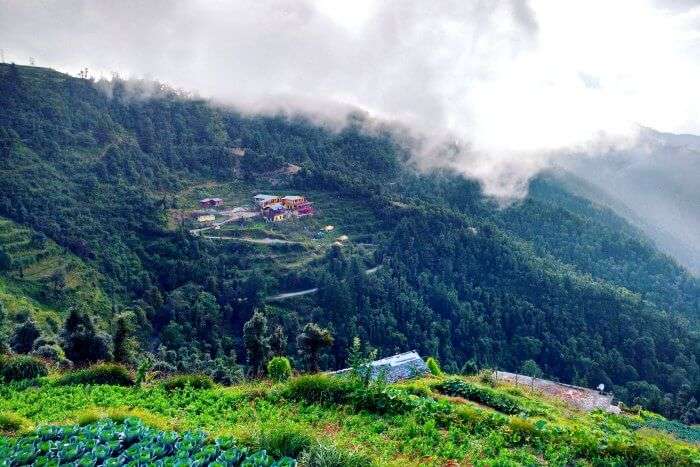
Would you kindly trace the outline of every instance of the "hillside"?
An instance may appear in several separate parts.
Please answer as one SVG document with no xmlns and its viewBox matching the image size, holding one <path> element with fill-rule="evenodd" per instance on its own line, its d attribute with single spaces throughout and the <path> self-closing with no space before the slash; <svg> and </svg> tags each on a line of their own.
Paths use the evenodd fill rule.
<svg viewBox="0 0 700 467">
<path fill-rule="evenodd" d="M 319 360 L 323 369 L 344 367 L 352 339 L 358 336 L 385 356 L 415 347 L 422 355 L 433 355 L 455 374 L 470 360 L 481 367 L 515 370 L 531 359 L 551 378 L 591 387 L 603 383 L 621 399 L 691 423 L 699 421 L 697 403 L 700 398 L 699 337 L 700 283 L 622 218 L 545 177 L 534 180 L 529 198 L 504 210 L 482 195 L 479 184 L 447 171 L 420 173 L 413 169 L 410 152 L 392 128 L 351 114 L 344 129 L 331 128 L 294 116 L 250 116 L 152 83 L 115 81 L 96 83 L 40 68 L 0 65 L 0 204 L 2 250 L 12 260 L 0 277 L 0 301 L 13 312 L 25 302 L 29 314 L 63 317 L 76 308 L 94 319 L 98 330 L 117 335 L 119 317 L 130 316 L 135 349 L 127 363 L 136 364 L 147 354 L 182 371 L 220 375 L 220 365 L 227 365 L 226 381 L 241 377 L 231 369 L 238 362 L 251 374 L 254 360 L 242 334 L 255 309 L 263 311 L 270 332 L 279 325 L 288 338 L 281 352 L 300 362 L 295 338 L 309 321 L 328 328 L 335 340 Z M 317 216 L 276 223 L 254 220 L 228 224 L 201 236 L 190 233 L 198 225 L 189 217 L 202 197 L 221 197 L 227 207 L 245 207 L 258 192 L 305 195 L 316 204 Z M 70 271 L 65 281 L 73 299 L 53 297 L 46 279 L 58 270 Z M 42 336 L 60 342 L 61 329 L 40 318 Z M 281 293 L 314 289 L 318 291 L 284 300 L 269 301 Z M 5 334 L 11 334 L 26 316 L 5 320 Z M 40 248 L 31 243 L 43 234 L 47 246 Z M 296 174 L 285 173 L 287 163 L 300 167 Z M 334 225 L 333 234 L 322 234 L 325 225 Z"/>
<path fill-rule="evenodd" d="M 13 460 L 44 461 L 61 456 L 79 457 L 84 462 L 107 457 L 125 463 L 135 459 L 160 465 L 181 465 L 172 462 L 206 462 L 217 459 L 212 465 L 237 465 L 220 456 L 271 456 L 264 461 L 242 465 L 294 465 L 293 458 L 308 466 L 430 466 L 459 465 L 692 465 L 700 460 L 699 431 L 644 411 L 618 415 L 581 412 L 529 388 L 479 377 L 426 377 L 395 385 L 373 384 L 366 387 L 353 380 L 318 375 L 297 377 L 281 384 L 264 381 L 225 388 L 173 388 L 169 381 L 155 381 L 141 388 L 112 385 L 68 385 L 56 376 L 45 378 L 28 388 L 17 383 L 0 388 L 0 427 L 10 438 L 0 438 L 0 453 Z M 73 437 L 74 443 L 61 445 L 61 440 Z M 286 464 L 270 463 L 285 457 Z"/>
</svg>

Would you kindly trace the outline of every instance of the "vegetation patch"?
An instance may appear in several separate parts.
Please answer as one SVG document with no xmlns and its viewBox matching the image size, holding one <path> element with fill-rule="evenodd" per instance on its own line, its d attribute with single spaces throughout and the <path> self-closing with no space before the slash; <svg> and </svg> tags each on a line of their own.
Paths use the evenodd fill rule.
<svg viewBox="0 0 700 467">
<path fill-rule="evenodd" d="M 495 409 L 503 413 L 511 415 L 520 414 L 526 414 L 530 416 L 537 415 L 546 415 L 545 411 L 535 407 L 526 407 L 515 397 L 509 394 L 486 387 L 478 386 L 460 379 L 450 379 L 433 385 L 435 389 L 446 395 L 460 397 L 480 403 Z"/>
<path fill-rule="evenodd" d="M 44 426 L 29 435 L 16 439 L 0 438 L 0 458 L 9 461 L 9 465 L 140 465 L 156 464 L 165 466 L 188 465 L 237 465 L 251 467 L 283 467 L 296 465 L 296 460 L 287 457 L 276 460 L 263 450 L 253 452 L 239 446 L 233 438 L 217 438 L 211 443 L 204 432 L 185 432 L 161 431 L 148 427 L 136 418 L 128 418 L 119 423 L 112 420 L 104 420 L 84 426 Z"/>
<path fill-rule="evenodd" d="M 92 366 L 88 368 L 68 373 L 59 378 L 56 383 L 60 385 L 85 384 L 117 385 L 118 386 L 133 386 L 134 380 L 128 369 L 121 365 L 112 363 L 100 363 Z"/>
<path fill-rule="evenodd" d="M 48 369 L 46 364 L 41 360 L 35 357 L 24 355 L 8 357 L 0 359 L 0 376 L 7 382 L 33 379 L 48 375 Z"/>
<path fill-rule="evenodd" d="M 187 388 L 196 389 L 212 389 L 215 385 L 214 381 L 207 375 L 177 375 L 164 380 L 162 383 L 163 388 L 169 391 L 178 390 Z"/>
</svg>

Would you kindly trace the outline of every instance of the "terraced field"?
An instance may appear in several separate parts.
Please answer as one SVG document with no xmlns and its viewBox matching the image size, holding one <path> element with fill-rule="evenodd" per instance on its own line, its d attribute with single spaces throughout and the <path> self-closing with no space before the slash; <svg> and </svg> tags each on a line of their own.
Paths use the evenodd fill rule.
<svg viewBox="0 0 700 467">
<path fill-rule="evenodd" d="M 9 309 L 10 313 L 24 311 L 34 315 L 41 322 L 45 322 L 50 317 L 59 320 L 61 314 L 56 310 L 64 310 L 73 304 L 81 301 L 108 309 L 108 301 L 104 293 L 100 288 L 100 275 L 90 266 L 42 234 L 4 218 L 0 218 L 0 249 L 10 257 L 10 269 L 0 272 L 0 301 Z"/>
</svg>

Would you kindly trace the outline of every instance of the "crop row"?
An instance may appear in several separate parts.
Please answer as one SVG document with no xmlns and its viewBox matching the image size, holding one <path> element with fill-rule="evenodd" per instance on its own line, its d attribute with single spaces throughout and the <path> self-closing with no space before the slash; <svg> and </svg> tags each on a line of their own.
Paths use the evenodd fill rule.
<svg viewBox="0 0 700 467">
<path fill-rule="evenodd" d="M 196 467 L 201 466 L 287 467 L 296 466 L 296 461 L 290 458 L 274 459 L 264 450 L 250 452 L 245 448 L 238 446 L 233 438 L 218 438 L 211 443 L 204 432 L 192 432 L 180 433 L 149 428 L 136 418 L 127 418 L 120 423 L 107 419 L 84 426 L 44 426 L 21 438 L 0 438 L 0 467 L 33 466 L 150 466 Z"/>
</svg>

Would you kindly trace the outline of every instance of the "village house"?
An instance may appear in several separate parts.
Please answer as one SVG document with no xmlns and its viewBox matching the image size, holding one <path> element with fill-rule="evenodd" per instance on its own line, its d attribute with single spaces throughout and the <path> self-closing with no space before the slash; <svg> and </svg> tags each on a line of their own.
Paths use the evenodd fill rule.
<svg viewBox="0 0 700 467">
<path fill-rule="evenodd" d="M 202 214 L 204 215 L 200 215 L 197 217 L 197 221 L 201 223 L 211 223 L 215 221 L 215 215 L 211 214 Z"/>
<path fill-rule="evenodd" d="M 263 212 L 266 219 L 270 221 L 275 222 L 283 221 L 287 215 L 287 211 L 283 205 L 279 203 L 275 203 L 266 207 Z"/>
<path fill-rule="evenodd" d="M 299 205 L 306 202 L 305 198 L 302 196 L 292 195 L 290 196 L 285 196 L 281 198 L 281 201 L 284 206 L 289 209 L 295 209 Z"/>
<path fill-rule="evenodd" d="M 263 194 L 258 194 L 253 197 L 255 203 L 260 209 L 264 209 L 269 206 L 273 204 L 277 204 L 281 202 L 280 196 Z"/>
<path fill-rule="evenodd" d="M 220 198 L 206 198 L 199 201 L 201 207 L 206 208 L 218 207 L 223 205 L 223 200 Z"/>
</svg>

